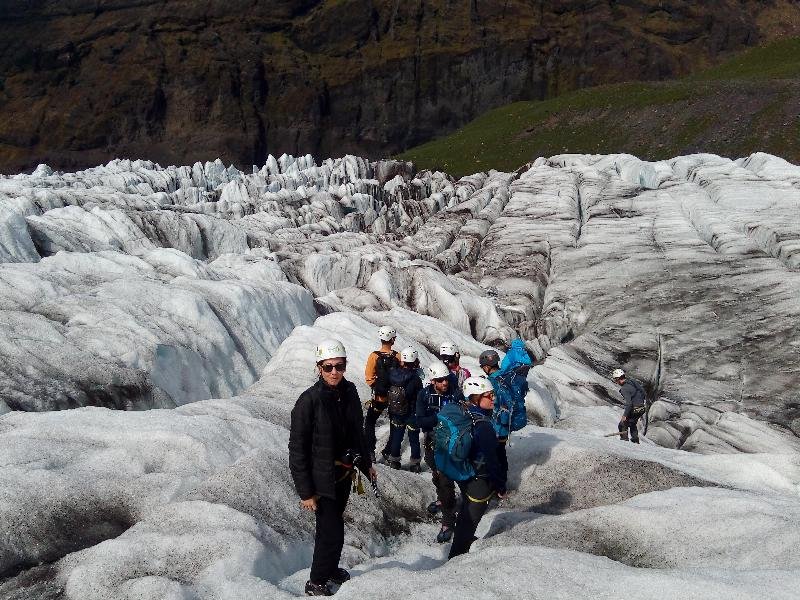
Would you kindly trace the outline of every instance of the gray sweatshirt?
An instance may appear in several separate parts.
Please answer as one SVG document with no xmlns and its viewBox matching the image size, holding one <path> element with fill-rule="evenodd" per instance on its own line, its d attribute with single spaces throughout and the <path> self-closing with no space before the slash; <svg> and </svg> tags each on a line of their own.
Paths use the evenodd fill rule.
<svg viewBox="0 0 800 600">
<path fill-rule="evenodd" d="M 625 406 L 623 416 L 625 418 L 629 418 L 634 408 L 645 406 L 646 396 L 643 386 L 633 379 L 627 378 L 619 390 L 625 401 Z"/>
</svg>

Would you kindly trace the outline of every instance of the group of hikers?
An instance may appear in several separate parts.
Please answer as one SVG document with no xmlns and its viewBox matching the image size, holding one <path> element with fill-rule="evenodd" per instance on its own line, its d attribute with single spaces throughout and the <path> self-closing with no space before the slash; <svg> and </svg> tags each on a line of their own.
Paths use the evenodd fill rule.
<svg viewBox="0 0 800 600">
<path fill-rule="evenodd" d="M 483 376 L 474 376 L 461 365 L 458 345 L 448 341 L 439 346 L 438 360 L 422 371 L 417 350 L 410 346 L 398 352 L 393 349 L 397 334 L 392 326 L 379 328 L 380 349 L 368 355 L 364 378 L 373 392 L 364 415 L 355 385 L 343 377 L 348 366 L 345 345 L 334 339 L 319 342 L 315 355 L 319 380 L 300 395 L 291 413 L 289 448 L 290 471 L 303 508 L 313 511 L 316 517 L 315 543 L 310 575 L 304 590 L 308 596 L 332 596 L 331 584 L 340 585 L 351 577 L 339 564 L 344 541 L 344 511 L 352 489 L 363 493 L 362 472 L 376 488 L 376 424 L 383 411 L 389 412 L 390 434 L 380 454 L 384 464 L 400 470 L 403 438 L 408 435 L 411 457 L 408 470 L 419 474 L 423 458 L 430 471 L 438 498 L 426 508 L 431 515 L 441 514 L 441 528 L 435 540 L 440 543 L 452 542 L 448 559 L 470 551 L 478 524 L 493 498 L 505 498 L 508 467 L 506 448 L 510 434 L 526 426 L 525 396 L 528 390 L 527 373 L 533 363 L 521 340 L 515 340 L 502 362 L 496 350 L 486 350 L 478 357 Z M 611 376 L 620 386 L 627 405 L 619 426 L 620 437 L 638 443 L 637 421 L 643 413 L 644 391 L 618 368 Z M 462 499 L 456 511 L 456 484 Z"/>
</svg>

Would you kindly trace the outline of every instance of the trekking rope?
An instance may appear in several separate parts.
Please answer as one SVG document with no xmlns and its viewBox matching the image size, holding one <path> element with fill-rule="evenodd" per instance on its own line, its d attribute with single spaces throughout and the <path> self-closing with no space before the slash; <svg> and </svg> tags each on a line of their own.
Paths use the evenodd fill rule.
<svg viewBox="0 0 800 600">
<path fill-rule="evenodd" d="M 336 479 L 336 483 L 343 481 L 349 477 L 354 479 L 356 470 L 353 464 L 347 464 L 339 460 L 334 461 L 335 466 L 342 467 L 345 471 L 344 475 Z"/>
<path fill-rule="evenodd" d="M 363 484 L 362 475 L 361 471 L 356 468 L 354 464 L 346 464 L 341 461 L 337 460 L 333 462 L 337 465 L 345 469 L 345 474 L 335 481 L 339 483 L 350 477 L 352 480 L 352 491 L 360 495 L 365 495 L 365 488 Z M 370 482 L 373 493 L 376 499 L 379 498 L 379 493 L 376 480 L 370 478 Z"/>
<path fill-rule="evenodd" d="M 466 495 L 468 499 L 472 502 L 477 503 L 485 503 L 489 501 L 495 494 L 494 490 L 488 494 L 489 495 L 482 499 L 478 499 L 474 498 L 468 494 Z"/>
</svg>

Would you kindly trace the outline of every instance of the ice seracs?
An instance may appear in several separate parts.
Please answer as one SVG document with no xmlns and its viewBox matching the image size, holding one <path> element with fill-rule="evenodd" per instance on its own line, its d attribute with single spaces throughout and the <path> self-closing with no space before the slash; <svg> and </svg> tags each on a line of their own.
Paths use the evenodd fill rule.
<svg viewBox="0 0 800 600">
<path fill-rule="evenodd" d="M 426 476 L 381 469 L 381 499 L 357 498 L 351 504 L 343 564 L 357 575 L 337 593 L 342 597 L 474 594 L 476 586 L 510 597 L 615 596 L 631 585 L 641 597 L 790 598 L 800 579 L 791 550 L 800 539 L 791 517 L 797 513 L 800 470 L 795 384 L 800 379 L 799 168 L 765 153 L 735 160 L 702 153 L 650 164 L 628 155 L 565 155 L 539 159 L 514 173 L 485 172 L 458 179 L 400 162 L 280 156 L 246 173 L 217 161 L 165 169 L 151 162 L 122 160 L 71 174 L 40 166 L 31 174 L 0 177 L 0 584 L 0 598 L 287 598 L 303 591 L 313 525 L 299 513 L 285 463 L 289 412 L 296 396 L 314 380 L 312 350 L 320 336 L 341 338 L 352 355 L 347 375 L 369 397 L 360 373 L 381 324 L 397 328 L 399 347 L 413 345 L 426 365 L 444 339 L 458 343 L 464 366 L 476 372 L 479 352 L 520 335 L 540 363 L 530 371 L 526 404 L 532 425 L 512 437 L 509 452 L 515 495 L 487 519 L 474 553 L 443 566 L 443 552 L 422 542 L 436 529 L 422 520 L 434 493 Z M 637 449 L 601 436 L 616 429 L 621 398 L 607 374 L 619 366 L 644 383 L 652 405 L 647 436 Z"/>
</svg>

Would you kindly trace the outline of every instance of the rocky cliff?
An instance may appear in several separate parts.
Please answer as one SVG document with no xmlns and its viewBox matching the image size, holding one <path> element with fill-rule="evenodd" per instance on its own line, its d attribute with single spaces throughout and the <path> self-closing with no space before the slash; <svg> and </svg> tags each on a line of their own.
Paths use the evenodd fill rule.
<svg viewBox="0 0 800 600">
<path fill-rule="evenodd" d="M 538 99 L 582 86 L 633 79 L 659 79 L 680 75 L 726 52 L 781 33 L 800 9 L 795 1 L 716 0 L 700 3 L 671 0 L 522 1 L 450 0 L 274 0 L 269 2 L 164 0 L 86 0 L 17 2 L 2 0 L 0 30 L 0 171 L 9 172 L 44 162 L 63 168 L 88 165 L 117 156 L 146 156 L 164 163 L 180 164 L 215 155 L 240 165 L 262 164 L 268 151 L 338 155 L 351 151 L 376 156 L 396 152 L 457 128 L 489 108 L 520 99 Z"/>
</svg>

